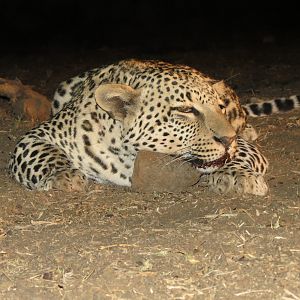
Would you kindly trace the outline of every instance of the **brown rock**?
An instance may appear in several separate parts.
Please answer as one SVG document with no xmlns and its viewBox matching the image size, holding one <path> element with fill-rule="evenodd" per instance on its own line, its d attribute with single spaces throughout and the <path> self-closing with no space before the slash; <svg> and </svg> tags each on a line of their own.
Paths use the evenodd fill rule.
<svg viewBox="0 0 300 300">
<path fill-rule="evenodd" d="M 198 182 L 201 174 L 189 164 L 180 160 L 174 160 L 174 157 L 165 154 L 154 152 L 144 151 L 140 151 L 137 156 L 134 167 L 132 179 L 132 188 L 134 191 L 145 192 L 179 192 L 186 191 Z"/>
</svg>

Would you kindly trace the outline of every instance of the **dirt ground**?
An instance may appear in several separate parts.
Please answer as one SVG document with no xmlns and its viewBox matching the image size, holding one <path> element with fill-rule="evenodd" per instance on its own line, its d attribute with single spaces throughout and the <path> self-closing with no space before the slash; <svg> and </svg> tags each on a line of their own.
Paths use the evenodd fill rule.
<svg viewBox="0 0 300 300">
<path fill-rule="evenodd" d="M 229 195 L 223 196 L 212 194 L 203 188 L 195 188 L 188 192 L 179 194 L 165 193 L 142 194 L 114 186 L 94 187 L 86 193 L 69 194 L 56 192 L 37 192 L 27 191 L 8 177 L 6 167 L 8 157 L 19 137 L 30 128 L 30 123 L 22 121 L 2 112 L 0 123 L 0 294 L 0 299 L 271 299 L 300 300 L 300 119 L 299 110 L 292 113 L 250 120 L 260 134 L 258 144 L 270 161 L 270 168 L 267 178 L 271 193 L 264 197 Z M 220 49 L 201 51 L 170 52 L 158 55 L 123 49 L 116 50 L 103 48 L 89 51 L 85 49 L 45 49 L 0 55 L 0 77 L 12 79 L 17 77 L 25 84 L 33 85 L 37 90 L 51 97 L 58 83 L 82 71 L 124 58 L 154 58 L 191 65 L 214 77 L 227 80 L 236 90 L 243 101 L 253 96 L 268 99 L 277 96 L 300 94 L 300 47 L 281 46 L 274 43 L 261 45 L 257 48 Z"/>
</svg>

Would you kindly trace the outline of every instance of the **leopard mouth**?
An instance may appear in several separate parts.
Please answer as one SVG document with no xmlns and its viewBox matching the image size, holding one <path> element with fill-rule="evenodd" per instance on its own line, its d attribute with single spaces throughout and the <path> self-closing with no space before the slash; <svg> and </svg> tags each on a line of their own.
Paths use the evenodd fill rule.
<svg viewBox="0 0 300 300">
<path fill-rule="evenodd" d="M 196 157 L 192 159 L 188 159 L 188 162 L 192 164 L 192 166 L 196 168 L 198 170 L 204 173 L 210 173 L 217 169 L 221 168 L 225 163 L 230 161 L 230 156 L 228 152 L 227 151 L 224 155 L 217 159 L 212 161 L 206 162 L 203 161 L 203 160 Z"/>
</svg>

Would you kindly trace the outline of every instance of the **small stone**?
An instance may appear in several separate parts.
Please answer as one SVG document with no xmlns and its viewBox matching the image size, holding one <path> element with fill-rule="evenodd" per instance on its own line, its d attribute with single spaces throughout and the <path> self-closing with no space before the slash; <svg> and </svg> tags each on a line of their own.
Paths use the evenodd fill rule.
<svg viewBox="0 0 300 300">
<path fill-rule="evenodd" d="M 43 272 L 42 278 L 45 280 L 53 280 L 53 272 L 45 272 L 44 274 Z"/>
<path fill-rule="evenodd" d="M 195 169 L 192 165 L 182 160 L 178 160 L 173 156 L 155 152 L 145 151 L 140 151 L 136 157 L 132 179 L 132 190 L 140 192 L 183 192 L 189 189 L 199 181 L 200 176 L 200 172 Z"/>
</svg>

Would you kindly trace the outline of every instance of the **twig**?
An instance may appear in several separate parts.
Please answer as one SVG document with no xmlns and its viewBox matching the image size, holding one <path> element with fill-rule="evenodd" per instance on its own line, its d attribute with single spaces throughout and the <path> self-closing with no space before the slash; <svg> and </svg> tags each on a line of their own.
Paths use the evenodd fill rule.
<svg viewBox="0 0 300 300">
<path fill-rule="evenodd" d="M 269 290 L 247 290 L 249 291 L 239 292 L 241 293 L 236 293 L 235 296 L 241 296 L 252 293 L 270 293 L 273 291 Z"/>
<path fill-rule="evenodd" d="M 285 297 L 285 296 L 281 299 L 288 300 L 300 300 L 300 298 L 290 291 L 286 289 L 284 289 L 284 292 L 289 296 L 291 297 Z"/>
</svg>

